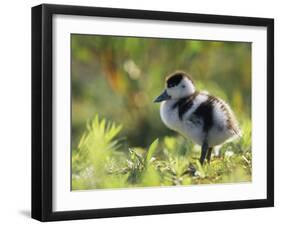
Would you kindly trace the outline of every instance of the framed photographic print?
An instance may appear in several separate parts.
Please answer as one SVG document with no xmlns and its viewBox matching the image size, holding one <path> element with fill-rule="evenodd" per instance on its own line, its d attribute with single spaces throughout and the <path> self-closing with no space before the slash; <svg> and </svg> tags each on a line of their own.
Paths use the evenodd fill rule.
<svg viewBox="0 0 281 226">
<path fill-rule="evenodd" d="M 274 206 L 274 70 L 274 19 L 152 11 L 43 4 L 32 8 L 32 217 L 41 221 L 47 221 L 140 215 L 263 207 Z"/>
</svg>

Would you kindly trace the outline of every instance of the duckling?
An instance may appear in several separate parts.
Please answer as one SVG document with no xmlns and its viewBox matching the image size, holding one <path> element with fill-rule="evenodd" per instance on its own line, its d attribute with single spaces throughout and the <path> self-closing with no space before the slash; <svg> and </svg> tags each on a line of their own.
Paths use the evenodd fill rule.
<svg viewBox="0 0 281 226">
<path fill-rule="evenodd" d="M 189 138 L 195 143 L 201 146 L 201 151 L 200 162 L 202 166 L 206 158 L 209 163 L 210 162 L 212 150 L 214 146 L 220 145 L 232 138 L 241 137 L 241 132 L 235 116 L 228 104 L 220 98 L 211 95 L 204 91 L 200 92 L 196 90 L 194 82 L 189 75 L 181 71 L 177 71 L 166 78 L 166 87 L 162 94 L 155 99 L 154 102 L 161 102 L 160 111 L 161 120 L 168 128 L 177 132 L 187 138 Z"/>
</svg>

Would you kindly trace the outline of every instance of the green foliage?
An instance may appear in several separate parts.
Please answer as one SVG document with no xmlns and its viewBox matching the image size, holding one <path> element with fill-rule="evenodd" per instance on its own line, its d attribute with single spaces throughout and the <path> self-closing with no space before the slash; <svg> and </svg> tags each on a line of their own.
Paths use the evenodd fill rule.
<svg viewBox="0 0 281 226">
<path fill-rule="evenodd" d="M 96 116 L 93 121 L 87 124 L 87 131 L 83 135 L 79 142 L 77 150 L 73 150 L 72 157 L 72 172 L 73 188 L 81 189 L 85 189 L 93 187 L 106 187 L 108 183 L 101 178 L 107 174 L 105 166 L 109 163 L 110 160 L 115 162 L 119 160 L 121 156 L 117 151 L 119 147 L 119 140 L 114 138 L 118 135 L 121 130 L 122 126 L 118 125 L 114 123 L 108 122 L 104 119 L 100 120 L 98 116 Z"/>
<path fill-rule="evenodd" d="M 81 138 L 77 150 L 73 150 L 72 159 L 72 190 L 78 190 L 112 188 L 146 187 L 147 186 L 170 186 L 200 184 L 246 182 L 251 180 L 252 157 L 251 152 L 251 143 L 247 141 L 251 138 L 251 124 L 249 120 L 246 120 L 242 127 L 244 135 L 241 139 L 237 139 L 232 142 L 227 143 L 217 149 L 218 153 L 214 153 L 210 164 L 206 164 L 202 167 L 198 160 L 200 153 L 198 146 L 194 146 L 190 141 L 179 136 L 165 136 L 161 142 L 158 138 L 152 142 L 147 149 L 136 147 L 125 150 L 125 145 L 121 145 L 118 136 L 120 135 L 122 126 L 108 121 L 95 116 L 94 120 L 87 124 L 87 130 Z"/>
</svg>

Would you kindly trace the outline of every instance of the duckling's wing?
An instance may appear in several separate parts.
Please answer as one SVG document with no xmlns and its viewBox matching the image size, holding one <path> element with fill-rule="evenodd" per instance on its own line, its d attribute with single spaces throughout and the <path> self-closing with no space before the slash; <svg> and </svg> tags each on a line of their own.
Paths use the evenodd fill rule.
<svg viewBox="0 0 281 226">
<path fill-rule="evenodd" d="M 212 102 L 213 105 L 216 112 L 218 112 L 218 115 L 215 115 L 216 118 L 220 117 L 227 129 L 229 131 L 234 135 L 241 137 L 242 135 L 242 133 L 237 120 L 232 110 L 228 104 L 224 101 L 221 99 L 216 97 L 210 96 L 209 101 Z"/>
</svg>

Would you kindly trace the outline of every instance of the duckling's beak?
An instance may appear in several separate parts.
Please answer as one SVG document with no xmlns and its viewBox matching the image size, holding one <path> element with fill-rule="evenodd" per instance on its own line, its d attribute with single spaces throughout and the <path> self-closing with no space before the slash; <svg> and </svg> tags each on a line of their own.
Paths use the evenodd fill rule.
<svg viewBox="0 0 281 226">
<path fill-rule="evenodd" d="M 168 94 L 166 90 L 164 90 L 161 95 L 157 97 L 154 101 L 155 103 L 165 101 L 163 100 L 167 100 L 171 98 Z"/>
</svg>

